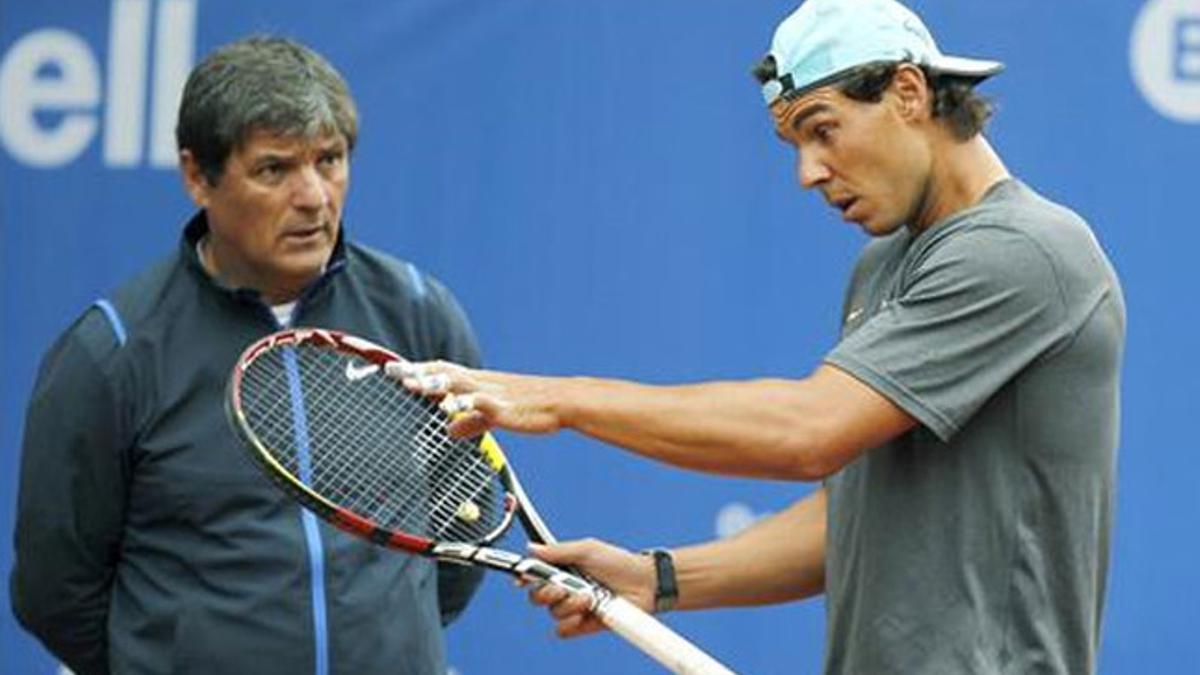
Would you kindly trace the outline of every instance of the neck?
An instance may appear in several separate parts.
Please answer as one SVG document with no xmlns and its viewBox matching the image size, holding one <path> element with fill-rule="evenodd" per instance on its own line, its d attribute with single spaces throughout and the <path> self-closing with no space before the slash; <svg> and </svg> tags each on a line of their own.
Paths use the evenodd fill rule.
<svg viewBox="0 0 1200 675">
<path fill-rule="evenodd" d="M 1000 158 L 981 134 L 965 142 L 957 141 L 947 137 L 938 140 L 934 153 L 935 159 L 925 191 L 916 215 L 911 221 L 914 232 L 920 232 L 958 212 L 977 204 L 991 187 L 1010 175 Z"/>
<path fill-rule="evenodd" d="M 284 304 L 296 300 L 302 292 L 304 284 L 299 284 L 294 287 L 268 284 L 262 282 L 253 275 L 239 272 L 240 268 L 229 256 L 221 255 L 220 247 L 214 240 L 210 233 L 205 233 L 197 245 L 197 253 L 202 266 L 211 277 L 231 288 L 250 288 L 258 291 L 266 303 L 272 305 Z"/>
</svg>

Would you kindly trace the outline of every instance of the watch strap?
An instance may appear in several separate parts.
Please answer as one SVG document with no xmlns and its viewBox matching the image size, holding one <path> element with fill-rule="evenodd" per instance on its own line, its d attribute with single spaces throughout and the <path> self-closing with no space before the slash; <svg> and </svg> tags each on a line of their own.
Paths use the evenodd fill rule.
<svg viewBox="0 0 1200 675">
<path fill-rule="evenodd" d="M 654 597 L 654 613 L 660 613 L 670 611 L 676 606 L 678 598 L 678 589 L 673 558 L 668 550 L 659 548 L 643 550 L 642 555 L 652 556 L 656 573 L 656 583 Z"/>
</svg>

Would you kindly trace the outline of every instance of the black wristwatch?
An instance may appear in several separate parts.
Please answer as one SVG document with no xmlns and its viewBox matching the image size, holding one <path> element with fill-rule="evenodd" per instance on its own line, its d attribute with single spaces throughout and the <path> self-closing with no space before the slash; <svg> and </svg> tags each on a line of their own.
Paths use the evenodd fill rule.
<svg viewBox="0 0 1200 675">
<path fill-rule="evenodd" d="M 654 613 L 660 613 L 672 610 L 676 605 L 678 597 L 678 589 L 673 559 L 668 550 L 656 548 L 644 550 L 640 553 L 653 557 L 656 573 L 656 584 L 654 598 Z"/>
</svg>

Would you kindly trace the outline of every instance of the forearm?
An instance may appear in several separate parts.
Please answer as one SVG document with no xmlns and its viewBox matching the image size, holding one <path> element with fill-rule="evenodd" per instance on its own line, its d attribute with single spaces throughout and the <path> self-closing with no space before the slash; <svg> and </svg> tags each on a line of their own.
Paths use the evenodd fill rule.
<svg viewBox="0 0 1200 675">
<path fill-rule="evenodd" d="M 806 598 L 822 593 L 824 589 L 824 571 L 826 499 L 823 488 L 783 511 L 765 519 L 731 538 L 673 550 L 679 592 L 678 609 L 699 609 L 712 607 L 771 604 Z"/>
<path fill-rule="evenodd" d="M 107 635 L 107 617 L 110 589 L 109 582 L 84 583 L 77 579 L 61 578 L 47 573 L 36 564 L 22 561 L 20 553 L 13 570 L 10 589 L 13 612 L 19 623 L 39 640 L 56 657 L 79 675 L 103 674 L 108 672 Z"/>
<path fill-rule="evenodd" d="M 10 587 L 13 612 L 20 624 L 39 639 L 50 652 L 79 675 L 108 673 L 108 644 L 107 625 L 114 571 L 106 543 L 109 528 L 103 523 L 111 518 L 101 499 L 88 499 L 77 502 L 74 496 L 95 493 L 69 478 L 66 471 L 47 473 L 37 470 L 41 463 L 33 453 L 27 453 L 19 499 L 15 536 L 14 562 Z"/>
<path fill-rule="evenodd" d="M 562 424 L 587 435 L 673 465 L 711 473 L 814 481 L 828 476 L 864 450 L 911 426 L 911 419 L 893 405 L 838 369 L 824 366 L 803 380 L 760 380 L 659 387 L 619 381 L 582 378 L 559 380 L 561 389 L 554 397 Z"/>
</svg>

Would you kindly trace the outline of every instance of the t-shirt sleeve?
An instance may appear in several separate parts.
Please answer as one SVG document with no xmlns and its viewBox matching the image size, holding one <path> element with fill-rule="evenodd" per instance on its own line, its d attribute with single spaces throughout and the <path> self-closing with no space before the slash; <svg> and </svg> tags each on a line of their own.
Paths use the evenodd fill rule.
<svg viewBox="0 0 1200 675">
<path fill-rule="evenodd" d="M 906 277 L 898 296 L 838 343 L 825 360 L 859 379 L 907 411 L 944 441 L 953 436 L 992 395 L 1021 370 L 1063 342 L 1069 334 L 1061 285 L 1048 254 L 1030 237 L 999 227 L 977 226 L 932 245 Z"/>
</svg>

